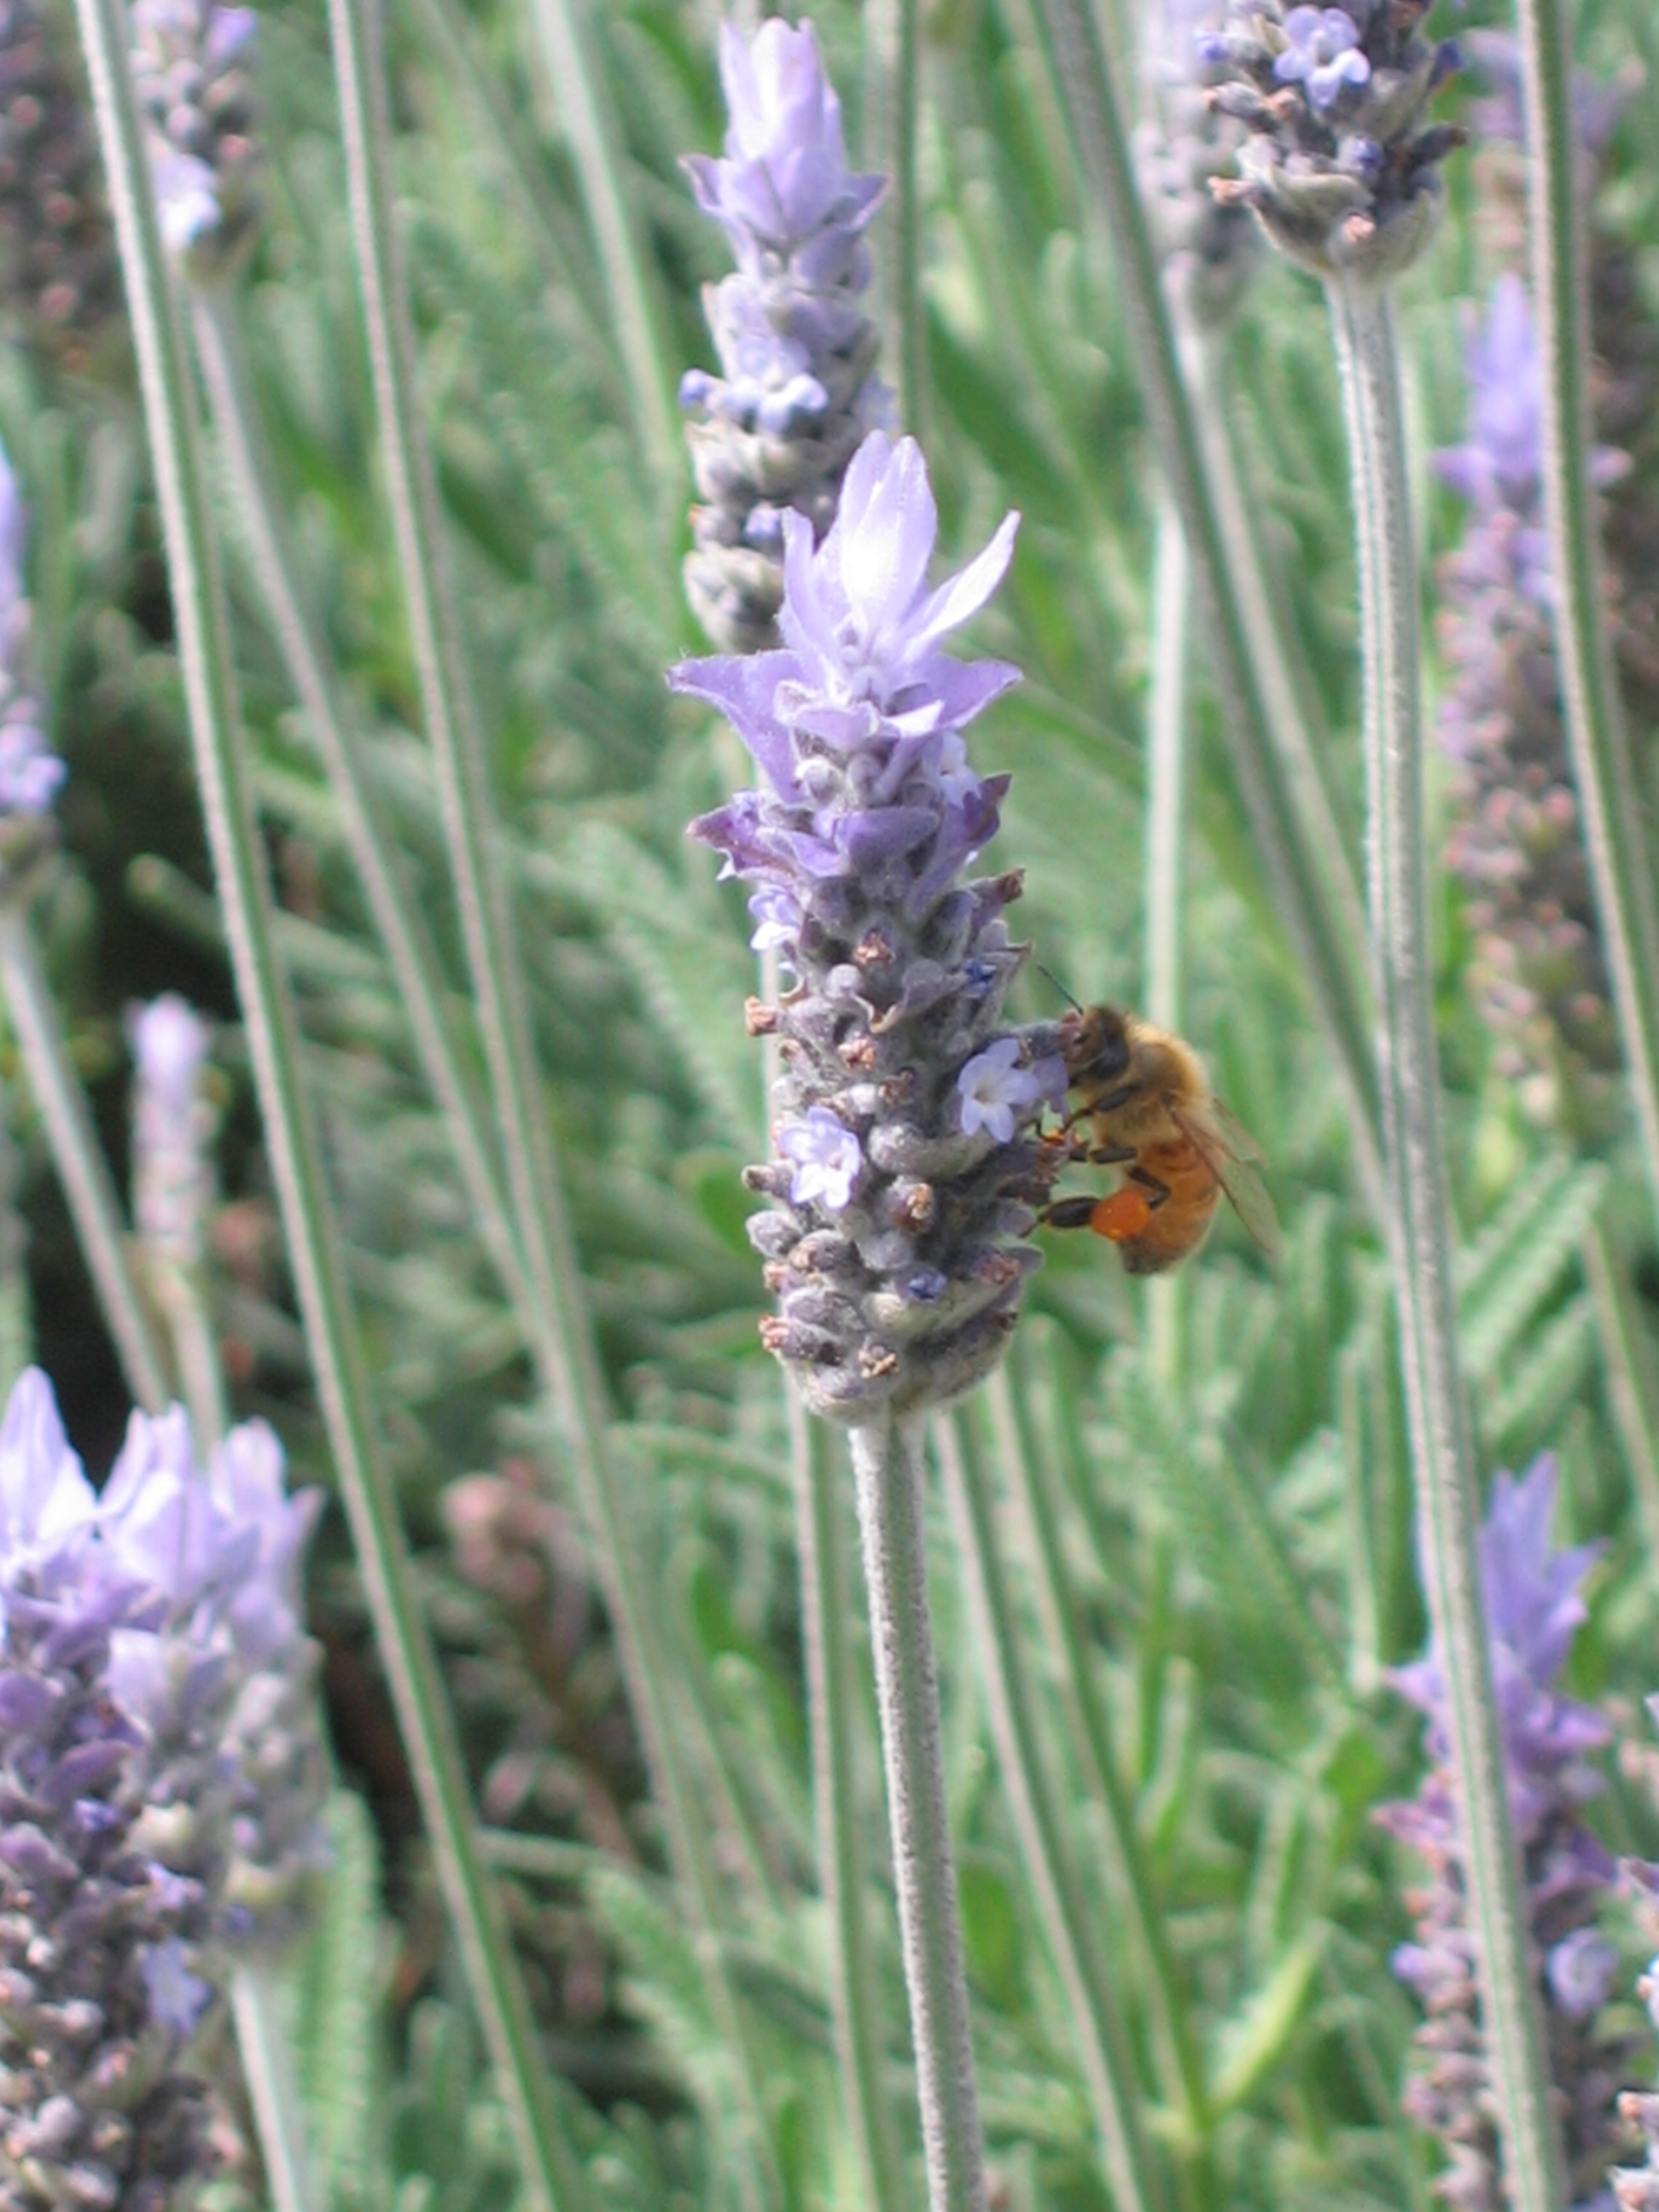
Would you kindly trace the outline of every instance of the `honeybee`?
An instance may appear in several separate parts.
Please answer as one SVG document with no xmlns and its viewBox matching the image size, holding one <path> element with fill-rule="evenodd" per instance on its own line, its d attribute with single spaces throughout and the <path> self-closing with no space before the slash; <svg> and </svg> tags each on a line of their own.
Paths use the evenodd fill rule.
<svg viewBox="0 0 1659 2212">
<path fill-rule="evenodd" d="M 1121 1186 L 1103 1199 L 1068 1198 L 1052 1202 L 1042 1218 L 1056 1228 L 1089 1228 L 1116 1245 L 1127 1273 L 1147 1275 L 1170 1268 L 1200 1248 L 1209 1232 L 1224 1193 L 1254 1241 L 1272 1256 L 1279 1250 L 1277 1221 L 1271 1200 L 1256 1170 L 1263 1157 L 1251 1137 L 1214 1096 L 1199 1057 L 1183 1040 L 1109 1005 L 1075 1009 L 1061 1023 L 1071 1105 L 1058 1138 L 1072 1160 L 1125 1168 Z"/>
</svg>

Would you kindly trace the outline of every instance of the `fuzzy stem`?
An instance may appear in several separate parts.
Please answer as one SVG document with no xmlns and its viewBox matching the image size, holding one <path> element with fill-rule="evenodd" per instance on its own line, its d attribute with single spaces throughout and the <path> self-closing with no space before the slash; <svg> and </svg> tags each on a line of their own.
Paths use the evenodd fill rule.
<svg viewBox="0 0 1659 2212">
<path fill-rule="evenodd" d="M 930 2212 L 987 2212 L 987 2188 L 954 1869 L 947 1823 L 937 1674 L 933 1644 L 926 1571 L 924 1424 L 914 1419 L 868 1423 L 850 1431 L 887 1790 L 888 1808 Z"/>
<path fill-rule="evenodd" d="M 1505 2145 L 1507 2177 L 1516 2212 L 1557 2212 L 1564 2199 L 1560 2148 L 1544 2052 L 1516 1848 L 1509 1817 L 1503 1747 L 1493 1692 L 1478 1555 L 1479 1498 L 1473 1443 L 1457 1359 L 1447 1180 L 1441 1144 L 1437 1054 L 1433 1029 L 1423 804 L 1416 574 L 1392 307 L 1386 290 L 1333 284 L 1329 294 L 1347 415 L 1361 585 L 1371 904 L 1393 1267 L 1399 1311 L 1425 1595 L 1447 1689 L 1449 1728 L 1463 1828 L 1464 1868 L 1480 1971 L 1482 2021 Z"/>
<path fill-rule="evenodd" d="M 273 945 L 271 895 L 257 829 L 230 653 L 228 617 L 211 532 L 183 337 L 170 292 L 127 57 L 127 27 L 122 0 L 77 0 L 122 259 L 168 563 L 181 669 L 209 839 L 275 1185 L 322 1409 L 364 1587 L 439 1874 L 518 2148 L 527 2197 L 538 2212 L 580 2203 L 580 2170 L 556 2112 L 497 1895 L 477 1852 L 465 1765 L 417 1597 L 395 1492 L 376 1447 L 358 1343 L 300 1061 L 293 1009 Z"/>
<path fill-rule="evenodd" d="M 54 1000 L 42 969 L 28 913 L 13 903 L 0 908 L 0 975 L 24 1064 L 82 1250 L 129 1389 L 147 1413 L 161 1413 L 172 1398 L 165 1362 L 131 1265 L 120 1203 L 94 1128 L 88 1101 L 70 1059 Z"/>
<path fill-rule="evenodd" d="M 891 2107 L 884 2081 L 884 2038 L 865 1908 L 866 1872 L 860 1836 L 850 1580 L 842 1517 L 846 1504 L 827 1429 L 809 1418 L 796 1391 L 786 1383 L 796 1515 L 820 1886 L 833 1944 L 832 1997 L 838 2070 L 870 2212 L 902 2212 L 908 2195 Z"/>
<path fill-rule="evenodd" d="M 1062 1989 L 1116 2212 L 1153 2212 L 1163 2200 L 1139 2124 L 1139 2093 L 1125 2035 L 1093 1933 L 1097 1917 L 1087 1901 L 1041 1753 L 1042 1731 L 1020 1656 L 1012 1606 L 998 1547 L 992 1490 L 963 1413 L 939 1422 L 935 1431 L 949 1511 L 963 1567 L 970 1632 L 983 1665 L 991 1731 L 1011 1817 Z"/>
<path fill-rule="evenodd" d="M 1085 180 L 1115 247 L 1124 310 L 1151 426 L 1186 536 L 1204 624 L 1208 666 L 1229 743 L 1230 758 L 1264 878 L 1293 958 L 1330 1045 L 1352 1115 L 1351 1137 L 1363 1185 L 1382 1190 L 1378 1109 L 1365 995 L 1340 957 L 1343 926 L 1303 834 L 1271 726 L 1271 719 L 1228 561 L 1203 447 L 1182 369 L 1174 328 L 1138 191 L 1108 49 L 1086 0 L 1040 0 L 1057 75 L 1073 125 Z"/>
<path fill-rule="evenodd" d="M 320 2212 L 321 2201 L 308 2156 L 304 2118 L 283 2019 L 276 1977 L 269 1961 L 241 1961 L 232 1970 L 231 1998 L 240 2057 L 254 2113 L 273 2212 Z"/>
<path fill-rule="evenodd" d="M 1589 461 L 1593 437 L 1589 392 L 1588 271 L 1577 174 L 1581 157 L 1572 117 L 1569 15 L 1559 0 L 1521 0 L 1534 289 L 1541 351 L 1545 492 L 1554 586 L 1552 595 L 1566 726 L 1599 923 L 1650 1193 L 1659 1209 L 1659 910 L 1644 841 L 1645 812 L 1632 757 L 1611 649 Z"/>
<path fill-rule="evenodd" d="M 684 453 L 679 424 L 670 398 L 673 385 L 646 255 L 623 185 L 617 129 L 598 79 L 588 30 L 574 0 L 532 0 L 532 9 L 550 84 L 569 145 L 592 234 L 631 394 L 635 427 L 659 491 L 678 497 L 684 471 Z"/>
<path fill-rule="evenodd" d="M 180 1388 L 196 1439 L 204 1450 L 222 1439 L 228 1425 L 228 1410 L 219 1355 L 199 1271 L 184 1269 L 173 1261 L 153 1262 L 147 1273 L 169 1330 Z"/>
<path fill-rule="evenodd" d="M 1181 520 L 1166 490 L 1158 504 L 1152 594 L 1153 652 L 1148 722 L 1145 897 L 1145 1005 L 1147 1019 L 1161 1028 L 1178 1032 L 1182 1018 L 1185 867 L 1187 672 L 1191 576 Z M 1184 1364 L 1187 1292 L 1184 1273 L 1177 1269 L 1154 1279 L 1147 1286 L 1147 1346 L 1152 1372 L 1170 1392 L 1178 1389 Z"/>
<path fill-rule="evenodd" d="M 866 106 L 866 160 L 871 168 L 885 172 L 891 179 L 890 246 L 877 282 L 891 297 L 881 319 L 899 332 L 895 397 L 898 419 L 926 446 L 927 386 L 925 308 L 921 283 L 921 218 L 919 200 L 918 151 L 920 53 L 918 0 L 865 0 Z"/>
<path fill-rule="evenodd" d="M 386 957 L 425 1081 L 441 1115 L 459 1172 L 486 1249 L 508 1295 L 522 1306 L 527 1289 L 492 1144 L 446 1010 L 435 951 L 377 824 L 377 800 L 340 701 L 338 678 L 294 573 L 266 448 L 248 386 L 246 358 L 229 297 L 217 290 L 191 295 L 191 329 L 228 481 L 231 514 L 251 556 L 262 599 L 335 798 L 356 877 Z"/>
<path fill-rule="evenodd" d="M 1181 2118 L 1183 2144 L 1206 2158 L 1212 2124 L 1202 2064 L 1162 1911 L 1143 1852 L 1133 1806 L 1121 1783 L 1066 1566 L 1063 1540 L 1049 1482 L 1030 1440 L 1017 1389 L 1004 1366 L 985 1385 L 984 1403 L 996 1451 L 1010 1489 L 1023 1554 L 1032 1562 L 1041 1628 L 1055 1658 L 1084 1794 L 1103 1820 L 1114 1881 L 1124 1902 L 1126 1919 L 1144 1952 L 1147 1974 L 1147 2008 L 1165 2097 Z"/>
<path fill-rule="evenodd" d="M 446 567 L 437 488 L 414 400 L 414 343 L 398 271 L 392 222 L 390 137 L 374 21 L 365 0 L 331 0 L 330 9 L 359 273 L 396 536 L 469 971 L 537 1326 L 531 1347 L 539 1383 L 562 1417 L 577 1490 L 672 1859 L 693 1924 L 708 2002 L 733 2064 L 742 2147 L 738 2178 L 750 2203 L 765 2197 L 771 2157 L 754 2068 L 719 1942 L 719 1883 L 669 1704 L 671 1674 L 608 1455 L 606 1393 L 541 1093 L 508 896 L 508 871 L 494 860 L 495 836 L 482 736 L 471 696 L 459 613 Z"/>
</svg>

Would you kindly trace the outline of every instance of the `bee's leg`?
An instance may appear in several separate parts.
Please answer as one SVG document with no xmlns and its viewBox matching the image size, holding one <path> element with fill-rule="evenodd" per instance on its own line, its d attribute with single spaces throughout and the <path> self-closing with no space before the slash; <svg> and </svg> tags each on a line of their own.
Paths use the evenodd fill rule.
<svg viewBox="0 0 1659 2212">
<path fill-rule="evenodd" d="M 1136 1148 L 1127 1146 L 1104 1146 L 1086 1151 L 1081 1157 L 1087 1164 L 1099 1165 L 1111 1165 L 1121 1164 L 1134 1160 L 1136 1157 Z"/>
<path fill-rule="evenodd" d="M 1097 1201 L 1091 1197 L 1077 1197 L 1055 1201 L 1042 1210 L 1039 1218 L 1045 1225 L 1061 1230 L 1087 1228 L 1091 1225 L 1091 1218 Z"/>
<path fill-rule="evenodd" d="M 1146 1203 L 1154 1212 L 1167 1202 L 1171 1194 L 1170 1185 L 1145 1167 L 1137 1165 L 1129 1170 L 1127 1180 L 1133 1182 L 1146 1193 Z"/>
</svg>

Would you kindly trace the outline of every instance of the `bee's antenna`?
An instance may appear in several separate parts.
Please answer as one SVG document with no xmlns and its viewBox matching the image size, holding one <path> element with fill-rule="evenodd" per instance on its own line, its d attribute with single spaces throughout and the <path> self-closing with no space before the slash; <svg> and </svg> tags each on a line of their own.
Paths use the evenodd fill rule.
<svg viewBox="0 0 1659 2212">
<path fill-rule="evenodd" d="M 1045 964 L 1034 959 L 1032 964 L 1041 975 L 1044 976 L 1080 1016 L 1085 1011 L 1081 1004 L 1074 995 Z"/>
</svg>

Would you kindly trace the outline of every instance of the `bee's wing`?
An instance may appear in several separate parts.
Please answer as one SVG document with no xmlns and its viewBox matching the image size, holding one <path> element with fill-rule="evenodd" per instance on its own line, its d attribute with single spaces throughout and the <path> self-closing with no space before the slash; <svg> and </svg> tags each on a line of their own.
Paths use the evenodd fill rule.
<svg viewBox="0 0 1659 2212">
<path fill-rule="evenodd" d="M 1171 1105 L 1171 1116 L 1213 1172 L 1249 1236 L 1269 1257 L 1276 1260 L 1281 1249 L 1275 1208 L 1257 1168 L 1265 1159 L 1260 1147 L 1242 1124 L 1217 1100 L 1209 1099 L 1200 1111 Z"/>
</svg>

